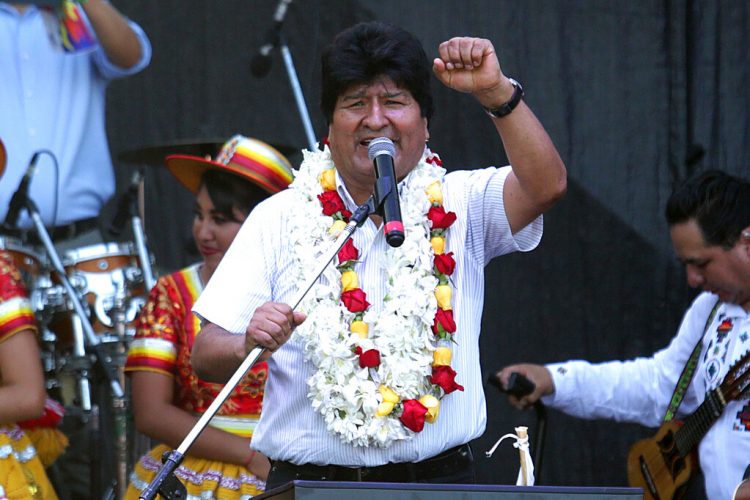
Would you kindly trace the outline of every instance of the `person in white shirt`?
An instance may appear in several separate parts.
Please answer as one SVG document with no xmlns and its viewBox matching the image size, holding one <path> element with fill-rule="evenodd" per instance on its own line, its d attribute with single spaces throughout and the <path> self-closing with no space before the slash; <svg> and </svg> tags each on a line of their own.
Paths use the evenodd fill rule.
<svg viewBox="0 0 750 500">
<path fill-rule="evenodd" d="M 694 412 L 706 399 L 706 393 L 720 386 L 728 372 L 750 349 L 750 181 L 718 171 L 708 171 L 685 182 L 674 191 L 667 203 L 666 216 L 675 252 L 686 268 L 688 285 L 704 290 L 694 301 L 686 313 L 676 335 L 668 346 L 648 358 L 592 364 L 581 360 L 546 365 L 516 364 L 505 367 L 495 375 L 506 385 L 511 373 L 518 372 L 530 379 L 536 386 L 532 393 L 520 398 L 508 396 L 512 404 L 525 409 L 540 399 L 551 407 L 577 417 L 610 419 L 656 426 L 672 418 L 683 419 Z M 729 499 L 750 463 L 750 401 L 745 397 L 729 402 L 699 442 L 698 450 L 707 493 L 710 499 Z M 671 402 L 682 373 L 694 350 L 699 352 L 693 374 L 678 406 Z"/>
<path fill-rule="evenodd" d="M 467 442 L 483 433 L 486 419 L 478 350 L 484 284 L 483 268 L 494 256 L 536 248 L 542 233 L 542 214 L 566 191 L 566 169 L 548 135 L 524 102 L 522 86 L 502 73 L 492 42 L 486 39 L 459 37 L 442 43 L 431 66 L 439 81 L 451 89 L 471 94 L 487 109 L 513 166 L 446 173 L 439 156 L 426 147 L 432 108 L 430 64 L 419 40 L 394 25 L 374 22 L 358 24 L 340 33 L 323 54 L 321 107 L 328 123 L 328 134 L 319 151 L 307 152 L 290 189 L 263 202 L 252 212 L 193 310 L 206 321 L 193 348 L 192 363 L 201 378 L 224 382 L 255 345 L 269 349 L 269 379 L 261 418 L 253 442 L 273 463 L 267 485 L 269 489 L 294 479 L 449 482 L 474 482 L 473 462 Z M 376 178 L 368 152 L 371 140 L 382 137 L 392 140 L 405 240 L 400 247 L 387 246 L 381 216 L 371 214 L 294 312 L 289 304 L 304 279 L 354 210 L 372 195 Z"/>
<path fill-rule="evenodd" d="M 25 210 L 15 221 L 6 221 L 9 204 L 31 162 L 36 158 L 36 170 L 29 184 L 28 194 L 40 211 L 40 215 L 59 251 L 103 241 L 98 220 L 102 208 L 115 192 L 115 176 L 105 129 L 106 87 L 114 80 L 134 75 L 148 66 L 151 58 L 151 47 L 148 37 L 138 25 L 121 14 L 114 5 L 105 0 L 89 0 L 71 4 L 83 24 L 71 39 L 69 44 L 56 43 L 50 33 L 60 22 L 55 11 L 46 5 L 54 2 L 0 3 L 0 66 L 4 69 L 0 82 L 0 137 L 6 145 L 8 160 L 7 171 L 0 185 L 0 220 L 9 224 L 3 228 L 3 233 L 12 234 L 32 245 L 39 245 L 39 239 Z"/>
</svg>

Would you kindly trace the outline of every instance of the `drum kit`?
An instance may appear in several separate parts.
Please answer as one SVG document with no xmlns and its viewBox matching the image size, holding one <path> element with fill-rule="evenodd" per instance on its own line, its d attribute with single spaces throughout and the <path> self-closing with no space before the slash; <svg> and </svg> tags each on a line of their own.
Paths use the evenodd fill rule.
<svg viewBox="0 0 750 500">
<path fill-rule="evenodd" d="M 15 237 L 0 236 L 0 248 L 8 254 L 23 276 L 38 324 L 40 349 L 48 395 L 64 404 L 68 419 L 79 419 L 87 429 L 103 429 L 100 419 L 111 416 L 113 422 L 104 424 L 104 428 L 112 428 L 112 439 L 91 438 L 100 448 L 99 453 L 112 451 L 112 460 L 98 460 L 92 456 L 90 469 L 92 497 L 101 497 L 102 483 L 114 475 L 109 494 L 102 497 L 122 498 L 127 481 L 127 474 L 137 457 L 148 449 L 150 443 L 134 431 L 130 416 L 124 371 L 128 343 L 135 333 L 135 320 L 146 298 L 143 264 L 132 243 L 107 243 L 91 245 L 64 252 L 61 259 L 67 280 L 77 296 L 73 299 L 44 252 Z M 103 368 L 115 377 L 119 391 L 109 390 L 111 401 L 106 403 L 97 398 L 99 377 L 95 374 L 97 364 L 104 364 Z M 99 463 L 114 464 L 114 474 L 100 469 Z M 78 314 L 74 305 L 77 299 L 82 306 L 85 314 Z M 95 332 L 94 346 L 87 336 L 87 330 Z"/>
<path fill-rule="evenodd" d="M 43 228 L 37 221 L 38 244 L 31 244 L 31 239 L 0 233 L 0 249 L 9 255 L 23 277 L 38 324 L 40 349 L 48 394 L 65 405 L 67 418 L 78 418 L 90 428 L 102 434 L 102 427 L 111 430 L 111 435 L 92 437 L 102 461 L 91 455 L 91 498 L 123 498 L 127 483 L 127 475 L 141 455 L 150 449 L 152 441 L 134 431 L 129 400 L 129 390 L 124 370 L 128 346 L 135 333 L 136 319 L 154 282 L 153 259 L 146 246 L 138 194 L 143 191 L 130 189 L 120 201 L 131 217 L 133 242 L 101 243 L 65 250 L 60 256 Z M 141 148 L 121 153 L 117 158 L 123 162 L 142 165 L 162 165 L 167 154 L 189 154 L 197 156 L 212 156 L 225 141 L 217 140 L 190 140 Z M 292 147 L 274 146 L 286 154 L 295 154 Z M 115 472 L 92 469 L 106 467 L 108 462 Z M 136 177 L 142 188 L 143 175 Z M 109 454 L 113 459 L 104 458 L 101 454 Z"/>
</svg>

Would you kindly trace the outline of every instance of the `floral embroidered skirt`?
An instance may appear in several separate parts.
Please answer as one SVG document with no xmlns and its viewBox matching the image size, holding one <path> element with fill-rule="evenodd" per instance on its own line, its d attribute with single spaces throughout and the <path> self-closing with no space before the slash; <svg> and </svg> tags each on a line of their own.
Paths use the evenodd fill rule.
<svg viewBox="0 0 750 500">
<path fill-rule="evenodd" d="M 0 500 L 57 500 L 57 496 L 46 474 L 43 466 L 32 443 L 26 434 L 17 425 L 1 425 L 0 430 Z"/>
<path fill-rule="evenodd" d="M 257 478 L 243 466 L 204 459 L 196 458 L 187 455 L 174 474 L 186 488 L 189 500 L 218 499 L 225 500 L 244 500 L 263 493 L 265 489 L 265 482 Z M 141 457 L 130 477 L 130 482 L 125 496 L 125 500 L 137 500 L 140 494 L 149 484 L 157 474 L 162 464 L 161 460 L 162 454 L 172 450 L 165 445 L 160 444 L 155 447 L 147 454 Z"/>
<path fill-rule="evenodd" d="M 65 450 L 69 443 L 67 436 L 57 428 L 49 427 L 34 427 L 24 430 L 31 441 L 44 467 L 46 468 L 53 464 L 57 459 Z"/>
</svg>

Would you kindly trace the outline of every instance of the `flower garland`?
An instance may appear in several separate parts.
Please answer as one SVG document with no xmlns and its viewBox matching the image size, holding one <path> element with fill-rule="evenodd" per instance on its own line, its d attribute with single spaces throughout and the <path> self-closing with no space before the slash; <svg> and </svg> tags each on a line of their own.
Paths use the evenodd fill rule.
<svg viewBox="0 0 750 500">
<path fill-rule="evenodd" d="M 309 317 L 294 333 L 302 342 L 306 359 L 314 364 L 316 371 L 307 381 L 312 408 L 323 416 L 328 430 L 354 446 L 388 446 L 398 440 L 409 439 L 438 417 L 440 399 L 445 395 L 464 388 L 455 382 L 456 373 L 451 367 L 452 343 L 456 328 L 452 313 L 450 277 L 455 267 L 453 253 L 444 253 L 447 231 L 456 219 L 455 213 L 444 211 L 441 184 L 445 171 L 438 156 L 426 148 L 422 158 L 400 187 L 402 218 L 405 230 L 405 240 L 401 247 L 387 249 L 382 257 L 387 283 L 382 310 L 379 314 L 371 309 L 354 268 L 359 258 L 359 251 L 350 238 L 339 252 L 336 266 L 330 266 L 299 307 Z M 301 193 L 299 209 L 309 215 L 293 221 L 291 230 L 298 269 L 307 269 L 343 229 L 351 216 L 336 189 L 336 172 L 326 146 L 323 151 L 304 151 L 304 160 L 291 187 Z"/>
</svg>

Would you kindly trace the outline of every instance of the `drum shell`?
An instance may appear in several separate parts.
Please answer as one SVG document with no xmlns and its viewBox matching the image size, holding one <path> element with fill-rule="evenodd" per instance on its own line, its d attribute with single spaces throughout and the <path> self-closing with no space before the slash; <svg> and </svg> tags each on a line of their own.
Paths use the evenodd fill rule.
<svg viewBox="0 0 750 500">
<path fill-rule="evenodd" d="M 132 335 L 136 317 L 141 305 L 145 302 L 146 291 L 143 282 L 140 262 L 131 245 L 122 243 L 108 243 L 92 245 L 65 252 L 63 259 L 63 265 L 68 279 L 83 297 L 89 307 L 89 319 L 93 330 L 102 342 L 115 341 L 120 340 L 114 331 L 113 319 L 107 314 L 115 304 L 118 297 L 123 300 L 127 309 L 124 311 L 126 335 Z M 67 351 L 73 344 L 74 314 L 72 304 L 68 304 L 65 310 L 55 313 L 49 323 L 49 328 L 57 337 L 56 350 Z M 53 275 L 52 283 L 61 284 L 59 277 Z"/>
</svg>

